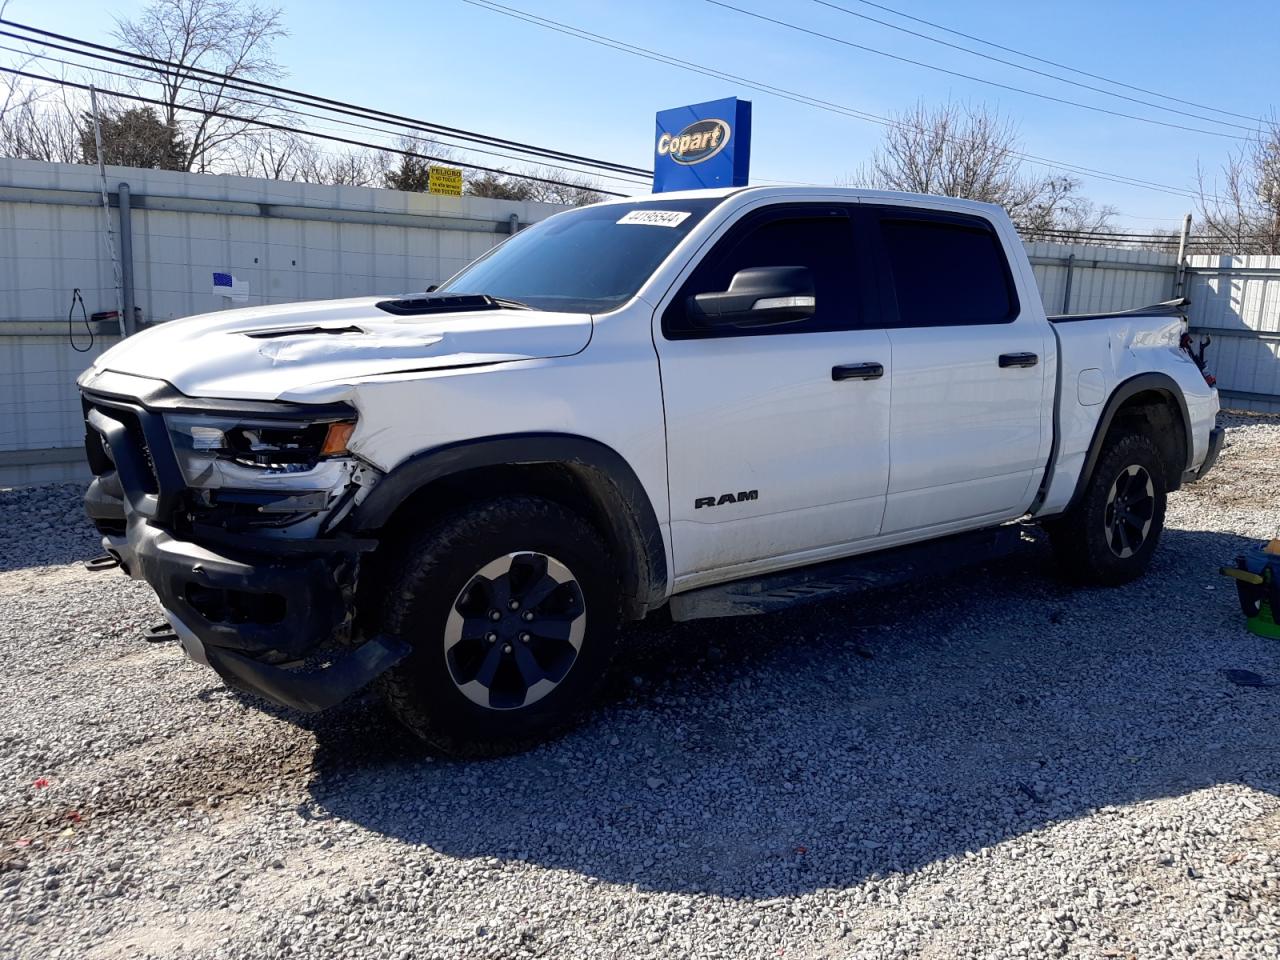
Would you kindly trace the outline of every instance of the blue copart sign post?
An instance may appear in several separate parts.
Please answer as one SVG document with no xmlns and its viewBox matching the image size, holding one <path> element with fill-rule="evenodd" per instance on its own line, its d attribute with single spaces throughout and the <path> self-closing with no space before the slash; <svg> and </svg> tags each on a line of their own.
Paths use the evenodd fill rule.
<svg viewBox="0 0 1280 960">
<path fill-rule="evenodd" d="M 751 102 L 733 98 L 719 100 L 661 111 L 657 115 L 653 189 L 655 193 L 679 190 L 748 185 L 751 127 Z"/>
</svg>

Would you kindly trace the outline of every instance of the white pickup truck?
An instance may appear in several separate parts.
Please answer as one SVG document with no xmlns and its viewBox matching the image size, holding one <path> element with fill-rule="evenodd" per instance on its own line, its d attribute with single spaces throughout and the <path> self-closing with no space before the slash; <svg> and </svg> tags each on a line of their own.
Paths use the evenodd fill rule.
<svg viewBox="0 0 1280 960">
<path fill-rule="evenodd" d="M 323 709 L 375 681 L 395 713 L 413 731 L 445 751 L 493 753 L 546 736 L 587 703 L 619 642 L 619 622 L 666 608 L 675 619 L 766 612 L 796 601 L 919 575 L 921 564 L 1006 550 L 1028 522 L 1043 523 L 1069 575 L 1112 585 L 1141 575 L 1158 543 L 1168 492 L 1206 473 L 1219 453 L 1218 396 L 1181 344 L 1185 323 L 1170 304 L 1109 316 L 1046 317 L 1025 250 L 1002 209 L 946 198 L 835 189 L 738 188 L 618 200 L 564 212 L 519 233 L 426 294 L 239 309 L 163 324 L 106 351 L 80 379 L 94 479 L 85 500 L 109 553 L 129 575 L 150 582 L 183 649 L 232 684 L 301 710 Z"/>
</svg>

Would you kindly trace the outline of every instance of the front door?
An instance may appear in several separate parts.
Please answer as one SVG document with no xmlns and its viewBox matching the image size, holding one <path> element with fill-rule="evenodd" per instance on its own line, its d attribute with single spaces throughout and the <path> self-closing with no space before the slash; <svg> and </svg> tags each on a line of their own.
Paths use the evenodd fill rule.
<svg viewBox="0 0 1280 960">
<path fill-rule="evenodd" d="M 862 319 L 872 308 L 859 280 L 858 245 L 846 206 L 804 204 L 750 211 L 725 230 L 670 302 L 655 330 L 666 418 L 673 549 L 678 588 L 849 551 L 847 545 L 876 535 L 880 530 L 889 473 L 890 345 L 885 329 L 861 329 Z M 768 266 L 805 266 L 814 278 L 816 310 L 809 319 L 771 327 L 698 329 L 686 316 L 685 303 L 694 294 L 726 290 L 738 270 Z"/>
</svg>

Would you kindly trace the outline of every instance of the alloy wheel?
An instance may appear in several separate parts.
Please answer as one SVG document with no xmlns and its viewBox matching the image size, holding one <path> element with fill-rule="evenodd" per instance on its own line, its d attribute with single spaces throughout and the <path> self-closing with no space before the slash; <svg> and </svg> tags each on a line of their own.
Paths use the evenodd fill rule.
<svg viewBox="0 0 1280 960">
<path fill-rule="evenodd" d="M 1122 470 L 1111 486 L 1104 511 L 1104 526 L 1107 543 L 1112 553 L 1122 559 L 1130 558 L 1143 546 L 1150 532 L 1156 508 L 1154 484 L 1148 471 L 1140 465 L 1132 464 Z"/>
<path fill-rule="evenodd" d="M 586 611 L 582 590 L 570 569 L 553 557 L 535 552 L 515 552 L 495 559 L 476 572 L 455 598 L 446 623 L 443 641 L 450 677 L 461 693 L 473 702 L 489 709 L 508 710 L 529 706 L 552 692 L 564 679 L 576 661 L 585 635 Z"/>
</svg>

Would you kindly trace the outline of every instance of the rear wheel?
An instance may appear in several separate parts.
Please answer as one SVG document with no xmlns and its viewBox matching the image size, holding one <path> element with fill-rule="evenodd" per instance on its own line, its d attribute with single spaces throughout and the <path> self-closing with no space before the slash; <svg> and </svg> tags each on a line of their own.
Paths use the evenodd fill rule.
<svg viewBox="0 0 1280 960">
<path fill-rule="evenodd" d="M 412 655 L 381 678 L 382 694 L 403 725 L 439 750 L 456 755 L 491 755 L 523 748 L 556 732 L 590 701 L 613 656 L 619 619 L 619 590 L 611 558 L 599 535 L 585 520 L 560 505 L 539 498 L 511 497 L 469 507 L 437 525 L 405 548 L 394 563 L 398 571 L 388 597 L 382 629 L 412 645 Z"/>
<path fill-rule="evenodd" d="M 1145 572 L 1162 533 L 1166 504 L 1166 480 L 1163 462 L 1155 443 L 1145 434 L 1126 431 L 1109 436 L 1078 504 L 1061 517 L 1047 524 L 1055 553 L 1065 573 L 1077 580 L 1113 586 L 1131 581 Z"/>
</svg>

